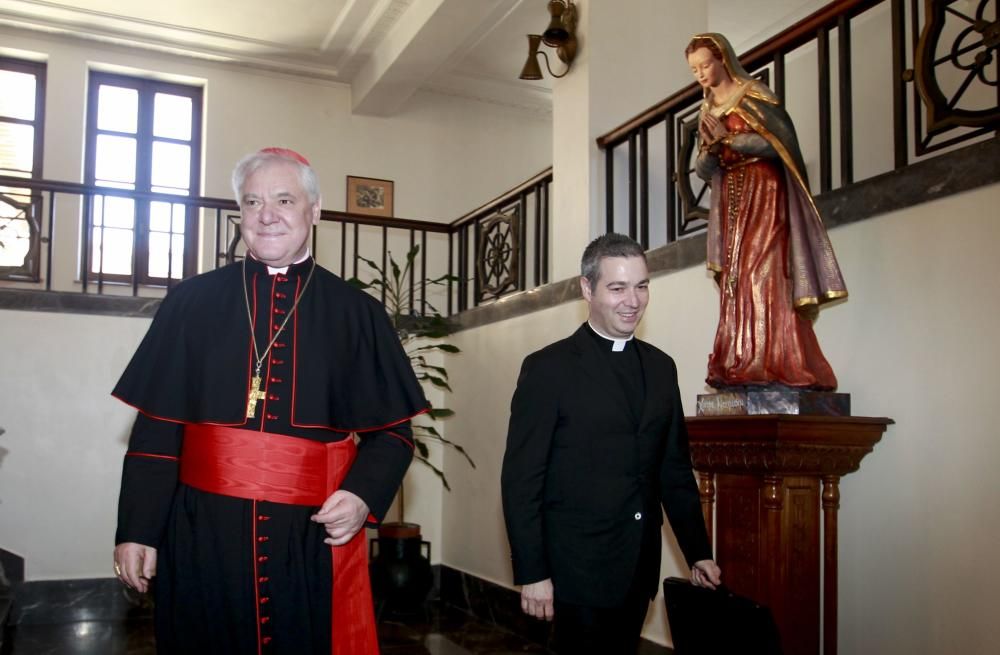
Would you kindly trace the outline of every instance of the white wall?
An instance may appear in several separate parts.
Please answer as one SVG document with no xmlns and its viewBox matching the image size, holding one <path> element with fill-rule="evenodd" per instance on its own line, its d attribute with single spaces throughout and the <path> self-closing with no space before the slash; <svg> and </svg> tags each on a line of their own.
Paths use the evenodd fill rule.
<svg viewBox="0 0 1000 655">
<path fill-rule="evenodd" d="M 26 558 L 27 579 L 51 579 L 110 576 L 121 465 L 135 411 L 110 397 L 110 391 L 149 324 L 149 320 L 0 310 L 0 343 L 4 343 L 3 374 L 0 378 L 0 423 L 7 431 L 0 438 L 0 545 Z"/>
<path fill-rule="evenodd" d="M 653 0 L 621 0 L 615 3 L 592 0 L 580 0 L 580 51 L 571 73 L 553 84 L 553 204 L 552 228 L 559 238 L 553 240 L 550 256 L 552 279 L 560 279 L 573 274 L 577 267 L 580 253 L 594 234 L 605 232 L 604 187 L 604 155 L 596 146 L 596 138 L 621 124 L 692 80 L 682 52 L 691 35 L 705 29 L 708 3 Z M 615 162 L 616 172 L 620 178 L 627 171 L 625 159 Z M 662 188 L 653 177 L 650 194 L 662 196 Z M 615 206 L 626 208 L 622 191 Z"/>
<path fill-rule="evenodd" d="M 1000 583 L 1000 569 L 990 564 L 1000 539 L 1000 486 L 995 481 L 1000 445 L 989 408 L 1000 351 L 995 335 L 1000 313 L 998 293 L 990 283 L 1000 227 L 990 210 L 1000 202 L 1000 184 L 833 230 L 830 234 L 852 296 L 844 303 L 823 309 L 815 330 L 840 382 L 840 390 L 851 394 L 854 415 L 889 416 L 896 421 L 857 472 L 843 478 L 840 518 L 840 650 L 845 653 L 919 654 L 988 652 L 1000 639 L 991 593 Z M 511 587 L 511 573 L 499 497 L 499 469 L 503 454 L 510 401 L 521 359 L 528 353 L 571 332 L 585 316 L 585 305 L 579 301 L 455 335 L 465 353 L 450 366 L 461 390 L 452 404 L 458 411 L 446 434 L 467 444 L 480 467 L 469 472 L 447 454 L 444 461 L 456 491 L 445 498 L 443 540 L 446 564 Z M 639 334 L 675 357 L 689 415 L 696 395 L 705 391 L 703 379 L 717 319 L 717 292 L 701 266 L 653 279 L 650 305 Z M 658 599 L 648 615 L 645 637 L 661 642 L 667 639 L 662 601 Z M 668 534 L 661 575 L 687 574 Z"/>
</svg>

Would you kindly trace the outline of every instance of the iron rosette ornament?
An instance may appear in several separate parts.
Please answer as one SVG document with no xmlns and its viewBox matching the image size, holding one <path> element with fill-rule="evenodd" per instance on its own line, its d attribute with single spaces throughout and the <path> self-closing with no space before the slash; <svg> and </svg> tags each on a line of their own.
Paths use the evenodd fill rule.
<svg viewBox="0 0 1000 655">
<path fill-rule="evenodd" d="M 499 212 L 481 222 L 479 236 L 479 258 L 477 263 L 480 300 L 501 297 L 505 292 L 518 288 L 520 255 L 519 242 L 520 213 L 516 207 L 506 212 Z"/>
<path fill-rule="evenodd" d="M 927 111 L 926 140 L 918 144 L 918 154 L 936 149 L 927 143 L 933 138 L 956 128 L 991 128 L 1000 123 L 1000 109 L 997 105 L 998 80 L 996 59 L 1000 45 L 1000 21 L 997 17 L 997 0 L 978 0 L 973 11 L 965 10 L 974 3 L 934 0 L 927 0 L 925 4 L 925 23 L 916 47 L 914 70 L 905 72 L 915 78 L 917 89 Z"/>
</svg>

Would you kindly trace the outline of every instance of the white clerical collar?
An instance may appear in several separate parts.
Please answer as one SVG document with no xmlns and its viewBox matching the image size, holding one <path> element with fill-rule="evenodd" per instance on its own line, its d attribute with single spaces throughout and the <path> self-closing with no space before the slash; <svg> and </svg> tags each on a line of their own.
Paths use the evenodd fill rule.
<svg viewBox="0 0 1000 655">
<path fill-rule="evenodd" d="M 270 275 L 281 274 L 286 274 L 289 267 L 290 266 L 286 266 L 278 268 L 272 267 L 268 265 L 267 268 Z M 307 247 L 305 254 L 299 259 L 292 264 L 297 264 L 302 262 L 306 260 L 310 257 L 310 251 Z"/>
<path fill-rule="evenodd" d="M 599 330 L 588 320 L 589 327 L 598 335 L 603 338 L 612 342 L 612 352 L 622 352 L 624 349 L 628 341 L 632 339 L 634 335 L 630 334 L 627 338 L 616 338 L 605 335 Z"/>
</svg>

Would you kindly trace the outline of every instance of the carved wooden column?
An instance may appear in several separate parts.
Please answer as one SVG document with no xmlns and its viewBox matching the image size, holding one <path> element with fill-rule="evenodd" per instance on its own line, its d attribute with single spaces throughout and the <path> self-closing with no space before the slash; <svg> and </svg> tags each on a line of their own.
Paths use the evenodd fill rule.
<svg viewBox="0 0 1000 655">
<path fill-rule="evenodd" d="M 693 463 L 699 474 L 699 487 L 707 525 L 712 528 L 714 512 L 716 558 L 723 571 L 724 582 L 735 591 L 770 606 L 779 628 L 785 655 L 818 655 L 822 637 L 823 655 L 837 654 L 837 517 L 840 477 L 858 469 L 862 458 L 872 450 L 892 420 L 886 418 L 777 415 L 693 417 L 687 419 Z M 824 588 L 822 617 L 820 609 L 820 578 Z M 821 509 L 823 530 L 822 551 L 820 544 Z"/>
<path fill-rule="evenodd" d="M 823 477 L 822 503 L 824 519 L 824 626 L 833 626 L 834 630 L 823 630 L 824 653 L 835 654 L 837 650 L 837 635 L 838 561 L 837 513 L 840 498 L 839 485 L 839 475 L 828 475 Z"/>
<path fill-rule="evenodd" d="M 713 505 L 715 501 L 715 488 L 714 475 L 706 473 L 698 476 L 699 492 L 701 500 L 702 510 L 707 530 L 710 544 L 714 542 L 713 531 L 713 516 L 714 510 Z"/>
</svg>

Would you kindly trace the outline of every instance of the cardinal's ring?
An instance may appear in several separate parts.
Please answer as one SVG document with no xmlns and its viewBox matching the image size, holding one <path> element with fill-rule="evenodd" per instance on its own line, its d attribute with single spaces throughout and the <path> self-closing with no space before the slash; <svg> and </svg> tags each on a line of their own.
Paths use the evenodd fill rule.
<svg viewBox="0 0 1000 655">
<path fill-rule="evenodd" d="M 114 563 L 114 569 L 115 573 L 117 576 L 121 576 L 122 572 L 120 567 L 117 561 L 115 562 Z"/>
</svg>

